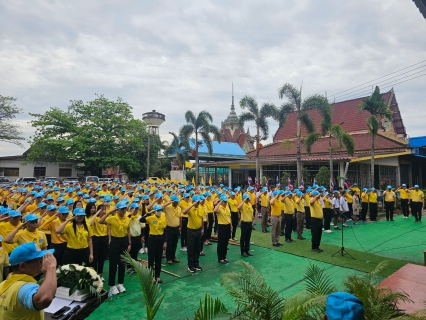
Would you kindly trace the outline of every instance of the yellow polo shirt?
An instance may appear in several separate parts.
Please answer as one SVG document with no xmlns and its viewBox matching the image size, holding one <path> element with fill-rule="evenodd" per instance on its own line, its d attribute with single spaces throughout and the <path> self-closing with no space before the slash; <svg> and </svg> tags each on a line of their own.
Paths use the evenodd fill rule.
<svg viewBox="0 0 426 320">
<path fill-rule="evenodd" d="M 225 225 L 230 224 L 231 222 L 231 212 L 228 205 L 225 206 L 221 205 L 219 207 L 218 213 L 217 211 L 218 224 Z"/>
<path fill-rule="evenodd" d="M 235 199 L 229 198 L 228 200 L 228 204 L 230 208 L 231 212 L 238 212 L 238 203 L 237 199 Z"/>
<path fill-rule="evenodd" d="M 377 193 L 375 192 L 370 192 L 369 197 L 369 202 L 372 203 L 377 203 Z"/>
<path fill-rule="evenodd" d="M 87 227 L 87 231 L 83 224 L 79 226 L 76 225 L 76 231 L 74 232 L 73 226 L 73 222 L 70 222 L 65 226 L 64 233 L 67 237 L 68 241 L 67 242 L 67 248 L 74 249 L 83 249 L 88 247 L 89 245 L 88 243 L 89 239 L 93 234 L 90 226 L 88 224 Z"/>
<path fill-rule="evenodd" d="M 107 236 L 107 230 L 108 228 L 106 224 L 101 224 L 99 223 L 100 217 L 96 215 L 93 226 L 91 226 L 93 234 L 93 236 L 99 237 L 106 236 Z"/>
<path fill-rule="evenodd" d="M 411 201 L 416 202 L 422 202 L 424 195 L 423 191 L 419 190 L 410 190 L 410 197 Z"/>
<path fill-rule="evenodd" d="M 319 199 L 317 199 L 314 203 L 309 205 L 310 207 L 311 217 L 314 218 L 322 219 L 323 217 L 323 212 L 321 203 Z"/>
<path fill-rule="evenodd" d="M 406 189 L 400 189 L 399 191 L 400 195 L 400 199 L 409 199 L 409 190 L 405 188 Z"/>
<path fill-rule="evenodd" d="M 44 229 L 42 230 L 47 230 L 50 232 L 51 236 L 51 242 L 54 244 L 59 244 L 64 243 L 68 241 L 67 238 L 66 234 L 60 234 L 56 233 L 56 229 L 62 224 L 62 222 L 58 217 L 54 216 L 53 216 L 43 224 Z"/>
<path fill-rule="evenodd" d="M 30 232 L 26 229 L 25 229 L 16 234 L 13 240 L 13 242 L 18 244 L 19 245 L 26 243 L 33 242 L 35 242 L 43 251 L 48 245 L 46 236 L 43 231 L 37 230 L 34 233 Z"/>
<path fill-rule="evenodd" d="M 262 207 L 268 207 L 269 203 L 269 197 L 267 193 L 262 193 L 260 196 L 260 203 Z"/>
<path fill-rule="evenodd" d="M 7 237 L 16 227 L 21 225 L 23 223 L 19 222 L 17 226 L 13 226 L 9 221 L 7 221 L 5 222 L 0 223 L 0 234 L 3 238 L 3 239 Z M 10 254 L 14 248 L 15 248 L 19 245 L 17 243 L 9 244 L 3 242 L 3 250 Z M 22 230 L 19 230 L 18 233 L 22 232 Z"/>
<path fill-rule="evenodd" d="M 271 200 L 271 216 L 281 216 L 281 199 L 279 196 L 273 203 Z"/>
<path fill-rule="evenodd" d="M 126 237 L 128 234 L 128 230 L 130 223 L 130 217 L 129 219 L 126 213 L 123 218 L 120 218 L 118 214 L 117 214 L 113 216 L 108 216 L 105 221 L 106 221 L 107 225 L 110 226 L 111 234 L 111 236 L 116 237 Z"/>
<path fill-rule="evenodd" d="M 294 214 L 294 205 L 292 199 L 286 197 L 283 202 L 284 206 L 284 213 L 287 214 L 291 215 Z"/>
<path fill-rule="evenodd" d="M 4 280 L 3 277 L 3 271 L 4 267 L 8 267 L 10 266 L 9 257 L 7 252 L 3 250 L 1 250 L 0 253 L 0 283 Z"/>
<path fill-rule="evenodd" d="M 199 204 L 198 207 L 193 207 L 187 212 L 188 216 L 188 223 L 187 227 L 190 229 L 197 229 L 201 228 L 204 214 L 204 210 L 203 205 Z"/>
<path fill-rule="evenodd" d="M 176 206 L 176 209 L 173 205 L 169 205 L 163 209 L 165 215 L 167 226 L 172 227 L 179 227 L 180 223 L 181 212 L 181 208 L 178 206 Z"/>
<path fill-rule="evenodd" d="M 246 222 L 252 222 L 253 220 L 253 209 L 251 204 L 250 202 L 248 203 L 244 203 L 240 210 L 241 214 L 241 221 Z"/>
<path fill-rule="evenodd" d="M 361 199 L 363 203 L 368 203 L 369 201 L 369 194 L 367 192 L 363 192 L 361 195 Z"/>
<path fill-rule="evenodd" d="M 165 214 L 162 212 L 159 218 L 156 214 L 151 214 L 153 215 L 146 217 L 146 221 L 149 225 L 149 231 L 150 235 L 163 235 L 164 231 L 166 227 L 166 221 Z"/>
<path fill-rule="evenodd" d="M 394 202 L 396 198 L 396 196 L 394 192 L 392 191 L 385 191 L 385 202 Z"/>
<path fill-rule="evenodd" d="M 179 205 L 181 209 L 182 213 L 182 217 L 187 218 L 188 218 L 188 215 L 183 213 L 183 212 L 190 204 L 190 202 L 183 199 L 185 199 L 184 197 L 179 203 Z"/>
</svg>

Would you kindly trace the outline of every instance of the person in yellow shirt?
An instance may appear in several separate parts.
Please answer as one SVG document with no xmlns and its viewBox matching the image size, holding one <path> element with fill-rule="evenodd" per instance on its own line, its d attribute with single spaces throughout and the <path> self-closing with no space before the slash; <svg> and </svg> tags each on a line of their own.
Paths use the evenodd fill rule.
<svg viewBox="0 0 426 320">
<path fill-rule="evenodd" d="M 296 226 L 296 230 L 298 237 L 297 237 L 299 240 L 303 240 L 307 239 L 303 237 L 304 221 L 305 214 L 304 201 L 304 195 L 302 192 L 298 190 L 293 198 L 294 206 L 296 210 L 296 219 L 297 221 Z"/>
<path fill-rule="evenodd" d="M 279 243 L 279 239 L 281 228 L 281 206 L 282 204 L 280 199 L 280 191 L 278 190 L 274 190 L 272 199 L 270 199 L 271 213 L 271 222 L 272 226 L 271 233 L 272 245 L 276 247 L 278 247 L 283 245 Z"/>
<path fill-rule="evenodd" d="M 230 195 L 228 199 L 228 204 L 230 208 L 231 212 L 231 219 L 233 230 L 231 235 L 231 239 L 235 241 L 237 241 L 237 239 L 235 237 L 236 232 L 238 225 L 239 218 L 238 213 L 238 202 L 236 198 L 236 193 L 232 191 L 231 191 L 229 195 Z"/>
<path fill-rule="evenodd" d="M 192 204 L 181 212 L 188 215 L 187 246 L 188 267 L 188 271 L 192 273 L 196 271 L 201 271 L 202 269 L 199 264 L 199 258 L 201 250 L 201 236 L 203 232 L 203 223 L 204 209 L 200 202 L 201 201 L 200 197 L 196 195 L 192 197 Z"/>
<path fill-rule="evenodd" d="M 180 200 L 178 196 L 172 195 L 167 203 L 165 203 L 163 207 L 163 211 L 165 214 L 167 226 L 166 229 L 167 240 L 166 255 L 166 259 L 168 264 L 178 263 L 180 262 L 176 257 L 176 252 L 179 236 L 179 231 L 181 227 L 181 209 L 179 205 Z"/>
<path fill-rule="evenodd" d="M 288 243 L 294 242 L 294 241 L 291 237 L 293 225 L 294 211 L 294 201 L 292 200 L 293 196 L 292 191 L 288 190 L 284 192 L 284 196 L 281 201 L 284 205 L 283 209 L 284 213 L 285 225 L 285 241 Z"/>
<path fill-rule="evenodd" d="M 162 280 L 160 278 L 161 268 L 161 264 L 164 242 L 164 231 L 167 225 L 165 214 L 163 212 L 163 207 L 158 204 L 153 205 L 153 210 L 144 215 L 140 220 L 140 221 L 149 225 L 150 229 L 150 236 L 148 256 L 148 267 L 154 270 L 154 281 L 157 283 L 162 283 Z"/>
<path fill-rule="evenodd" d="M 125 268 L 125 264 L 120 257 L 124 250 L 125 251 L 130 252 L 131 248 L 130 223 L 130 218 L 126 215 L 127 203 L 123 202 L 119 202 L 114 210 L 107 212 L 99 221 L 100 224 L 106 224 L 110 229 L 111 241 L 110 239 L 109 258 L 109 275 L 108 284 L 110 287 L 110 292 L 115 295 L 121 292 L 125 292 L 126 290 L 123 285 L 124 284 Z M 118 286 L 116 283 L 117 265 L 118 267 Z M 113 213 L 118 212 L 117 215 Z"/>
<path fill-rule="evenodd" d="M 12 267 L 12 272 L 5 281 L 0 284 L 0 319 L 4 320 L 25 319 L 44 319 L 44 309 L 50 305 L 55 296 L 57 286 L 56 271 L 56 261 L 51 252 L 54 250 L 42 251 L 35 243 L 31 242 L 19 245 L 10 255 L 9 260 Z M 39 286 L 34 278 L 43 272 L 45 272 L 43 283 Z"/>
<path fill-rule="evenodd" d="M 401 187 L 396 190 L 395 193 L 399 193 L 400 196 L 401 208 L 404 218 L 404 219 L 408 219 L 409 215 L 409 204 L 408 206 L 409 200 L 409 191 L 407 188 L 406 184 L 402 184 Z"/>
<path fill-rule="evenodd" d="M 240 245 L 240 249 L 242 257 L 254 256 L 250 252 L 250 244 L 252 229 L 253 221 L 254 219 L 253 206 L 251 203 L 251 198 L 249 194 L 245 193 L 242 197 L 243 201 L 238 205 L 238 209 L 241 213 L 241 226 Z"/>
<path fill-rule="evenodd" d="M 218 241 L 217 248 L 218 262 L 222 264 L 226 264 L 229 262 L 226 258 L 227 256 L 228 244 L 231 234 L 232 230 L 231 219 L 231 213 L 229 207 L 227 203 L 228 199 L 226 195 L 222 194 L 219 199 L 219 200 L 214 209 L 214 212 L 217 213 L 218 233 Z"/>
<path fill-rule="evenodd" d="M 69 210 L 67 206 L 62 206 L 58 208 L 58 212 L 45 221 L 40 225 L 40 229 L 45 230 L 49 230 L 51 235 L 51 246 L 54 251 L 53 253 L 58 265 L 63 265 L 63 258 L 67 245 L 67 236 L 64 234 L 57 234 L 56 229 L 64 222 L 65 222 L 69 215 Z"/>
<path fill-rule="evenodd" d="M 0 284 L 3 280 L 3 276 L 7 277 L 9 273 L 10 262 L 9 261 L 9 256 L 7 252 L 3 250 L 2 244 L 3 238 L 0 234 Z"/>
<path fill-rule="evenodd" d="M 393 221 L 394 208 L 396 205 L 396 194 L 392 191 L 392 187 L 393 186 L 389 185 L 387 186 L 387 190 L 383 192 L 384 202 L 385 202 L 386 218 L 387 221 Z"/>
<path fill-rule="evenodd" d="M 182 212 L 190 205 L 190 196 L 188 193 L 184 193 L 179 205 L 182 211 L 181 235 L 181 251 L 187 252 L 187 234 L 188 216 L 187 214 Z"/>
<path fill-rule="evenodd" d="M 327 192 L 325 192 L 323 197 L 324 209 L 323 207 L 324 223 L 324 232 L 327 233 L 332 233 L 331 228 L 331 220 L 333 216 L 333 202 L 330 198 L 330 194 Z"/>
<path fill-rule="evenodd" d="M 346 198 L 349 210 L 349 218 L 347 219 L 353 219 L 353 198 L 351 193 L 352 189 L 348 189 L 350 190 L 346 190 L 345 197 Z"/>
<path fill-rule="evenodd" d="M 253 215 L 257 214 L 256 213 L 256 196 L 254 188 L 251 186 L 250 185 L 247 189 L 247 193 L 250 197 L 250 203 L 252 206 L 253 211 Z M 256 230 L 253 222 L 252 229 L 252 230 Z"/>
<path fill-rule="evenodd" d="M 311 229 L 311 217 L 310 206 L 310 202 L 312 198 L 311 195 L 312 190 L 309 186 L 308 189 L 307 189 L 304 197 L 305 205 L 305 217 L 306 229 L 309 230 Z"/>
<path fill-rule="evenodd" d="M 24 223 L 15 228 L 4 240 L 5 243 L 12 244 L 16 243 L 19 245 L 29 242 L 35 242 L 43 250 L 47 249 L 47 241 L 46 236 L 43 231 L 38 230 L 39 221 L 39 217 L 34 214 L 28 214 L 24 219 Z"/>
<path fill-rule="evenodd" d="M 21 219 L 22 215 L 20 211 L 16 210 L 10 210 L 8 209 L 3 212 L 7 212 L 7 216 L 6 218 L 7 220 L 1 222 L 0 227 L 0 235 L 5 239 L 13 230 L 21 225 Z M 10 254 L 14 248 L 15 248 L 19 245 L 17 243 L 9 244 L 3 241 L 3 250 Z"/>
<path fill-rule="evenodd" d="M 267 233 L 269 232 L 267 228 L 268 226 L 268 215 L 269 199 L 268 190 L 266 187 L 262 187 L 262 192 L 260 196 L 260 202 L 262 218 L 261 222 L 262 230 L 263 233 Z"/>
<path fill-rule="evenodd" d="M 320 245 L 322 234 L 322 227 L 323 213 L 322 206 L 320 200 L 320 191 L 314 190 L 311 194 L 312 197 L 309 203 L 311 216 L 311 223 L 312 247 L 312 251 L 320 253 L 324 251 L 320 249 Z"/>
<path fill-rule="evenodd" d="M 369 191 L 367 188 L 363 188 L 362 190 L 361 197 L 361 205 L 360 220 L 364 222 L 367 222 L 366 218 L 368 210 L 369 204 Z"/>
<path fill-rule="evenodd" d="M 92 238 L 93 250 L 93 260 L 92 265 L 94 269 L 99 275 L 103 275 L 104 264 L 108 254 L 108 236 L 107 231 L 108 227 L 104 224 L 100 224 L 99 222 L 102 217 L 106 215 L 107 210 L 105 205 L 101 205 L 97 207 L 97 212 L 91 215 L 89 222 L 89 224 L 92 229 L 93 234 Z M 89 210 L 93 211 L 93 207 Z"/>
<path fill-rule="evenodd" d="M 40 218 L 40 230 L 44 232 L 46 236 L 48 244 L 48 248 L 51 248 L 51 233 L 50 229 L 46 228 L 45 227 L 43 223 L 51 218 L 56 215 L 56 211 L 57 209 L 56 205 L 52 204 L 47 206 L 47 209 Z"/>
<path fill-rule="evenodd" d="M 61 234 L 65 234 L 67 237 L 67 247 L 64 253 L 63 260 L 64 264 L 70 264 L 89 265 L 93 260 L 92 230 L 87 224 L 85 210 L 82 208 L 76 208 L 73 212 L 74 216 L 65 220 L 56 230 L 56 233 Z"/>
<path fill-rule="evenodd" d="M 212 234 L 212 230 L 215 219 L 214 212 L 214 205 L 211 192 L 207 191 L 204 195 L 206 199 L 205 200 L 205 204 L 207 215 L 207 228 L 204 229 L 203 239 L 204 241 L 204 245 L 211 245 L 210 239 Z"/>
<path fill-rule="evenodd" d="M 415 218 L 415 222 L 421 222 L 422 216 L 422 211 L 424 207 L 424 195 L 423 191 L 419 190 L 419 185 L 414 185 L 414 190 L 410 190 L 410 201 L 412 212 L 412 214 Z"/>
<path fill-rule="evenodd" d="M 370 221 L 377 221 L 378 206 L 377 205 L 377 198 L 378 196 L 376 191 L 374 187 L 370 189 L 369 198 L 369 203 L 370 217 Z"/>
</svg>

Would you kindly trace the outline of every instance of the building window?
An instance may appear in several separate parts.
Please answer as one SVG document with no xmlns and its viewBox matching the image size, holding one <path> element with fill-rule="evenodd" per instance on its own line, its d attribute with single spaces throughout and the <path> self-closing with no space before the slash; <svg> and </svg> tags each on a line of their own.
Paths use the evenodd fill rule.
<svg viewBox="0 0 426 320">
<path fill-rule="evenodd" d="M 71 163 L 59 163 L 59 168 L 72 168 L 73 166 L 73 164 Z"/>
<path fill-rule="evenodd" d="M 63 168 L 59 168 L 59 177 L 71 177 L 72 175 L 72 169 Z"/>
<path fill-rule="evenodd" d="M 36 177 L 37 178 L 46 176 L 46 167 L 34 167 L 34 177 Z"/>
<path fill-rule="evenodd" d="M 12 176 L 19 176 L 19 168 L 4 168 L 4 175 L 5 177 Z"/>
</svg>

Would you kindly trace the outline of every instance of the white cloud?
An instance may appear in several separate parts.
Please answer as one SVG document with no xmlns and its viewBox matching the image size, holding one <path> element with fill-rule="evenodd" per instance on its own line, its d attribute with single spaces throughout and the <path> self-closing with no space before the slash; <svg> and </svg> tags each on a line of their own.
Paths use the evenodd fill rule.
<svg viewBox="0 0 426 320">
<path fill-rule="evenodd" d="M 27 138 L 34 130 L 26 122 L 32 119 L 27 112 L 41 113 L 54 106 L 65 109 L 71 100 L 93 100 L 96 92 L 111 99 L 122 98 L 133 106 L 135 116 L 141 118 L 142 113 L 155 109 L 166 115 L 166 121 L 159 130 L 164 137 L 170 131 L 176 132 L 184 122 L 184 112 L 190 109 L 196 112 L 204 109 L 211 112 L 217 125 L 227 117 L 231 102 L 231 81 L 235 87 L 235 100 L 239 114 L 238 100 L 245 94 L 255 95 L 260 103 L 270 101 L 280 105 L 276 89 L 286 81 L 298 86 L 304 81 L 304 95 L 327 92 L 329 96 L 423 60 L 426 47 L 426 22 L 411 1 L 391 1 L 367 0 L 344 2 L 335 0 L 321 1 L 246 1 L 242 2 L 222 1 L 100 1 L 47 2 L 41 1 L 19 1 L 1 2 L 0 7 L 0 67 L 2 74 L 0 81 L 1 94 L 18 98 L 18 105 L 25 109 L 26 114 L 18 117 Z M 426 116 L 425 77 L 395 86 L 395 90 L 405 125 L 410 136 L 425 135 L 422 120 Z M 23 152 L 12 145 L 0 142 L 0 156 Z M 277 126 L 271 122 L 271 135 Z"/>
</svg>

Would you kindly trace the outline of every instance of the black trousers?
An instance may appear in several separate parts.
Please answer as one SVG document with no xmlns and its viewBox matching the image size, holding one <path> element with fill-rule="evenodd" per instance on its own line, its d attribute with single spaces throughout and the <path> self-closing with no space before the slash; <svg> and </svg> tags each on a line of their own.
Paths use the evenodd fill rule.
<svg viewBox="0 0 426 320">
<path fill-rule="evenodd" d="M 47 248 L 50 249 L 52 248 L 51 235 L 52 234 L 45 234 L 46 236 L 47 244 Z"/>
<path fill-rule="evenodd" d="M 330 230 L 332 217 L 333 215 L 333 210 L 330 208 L 323 208 L 324 222 L 324 230 Z"/>
<path fill-rule="evenodd" d="M 296 209 L 293 216 L 293 224 L 292 228 L 293 232 L 297 232 L 297 220 L 296 216 L 297 212 Z"/>
<path fill-rule="evenodd" d="M 360 220 L 365 221 L 366 221 L 367 211 L 368 213 L 368 202 L 362 202 L 361 209 L 361 211 Z"/>
<path fill-rule="evenodd" d="M 146 227 L 144 229 L 145 233 L 144 231 L 144 247 L 147 248 L 149 247 L 149 235 L 150 237 L 149 232 L 150 232 L 149 225 L 150 224 L 146 224 Z"/>
<path fill-rule="evenodd" d="M 241 229 L 240 242 L 240 246 L 241 254 L 246 253 L 248 253 L 250 249 L 250 242 L 252 230 L 252 222 L 247 222 L 241 221 Z"/>
<path fill-rule="evenodd" d="M 108 255 L 108 236 L 92 236 L 93 254 L 93 260 L 92 265 L 94 269 L 98 274 L 102 274 L 103 273 L 104 263 Z"/>
<path fill-rule="evenodd" d="M 111 236 L 111 239 L 109 253 L 109 273 L 108 284 L 110 287 L 116 284 L 115 280 L 117 272 L 118 267 L 118 284 L 124 284 L 125 267 L 125 263 L 122 261 L 120 256 L 127 250 L 129 244 L 127 236 L 123 237 L 115 237 Z"/>
<path fill-rule="evenodd" d="M 150 235 L 150 239 L 148 251 L 148 267 L 154 270 L 154 275 L 155 279 L 160 277 L 161 269 L 161 264 L 164 242 L 164 240 L 163 235 Z M 155 269 L 154 267 L 155 264 Z"/>
<path fill-rule="evenodd" d="M 173 227 L 167 226 L 166 229 L 167 240 L 166 255 L 166 260 L 172 260 L 176 258 L 176 255 L 175 257 L 179 236 L 179 226 L 177 227 Z"/>
<path fill-rule="evenodd" d="M 349 213 L 350 213 L 349 216 L 351 219 L 353 216 L 353 203 L 348 203 Z"/>
<path fill-rule="evenodd" d="M 213 226 L 214 217 L 212 212 L 210 212 L 207 217 L 208 219 L 208 228 L 206 229 L 204 229 L 204 237 L 207 241 L 208 240 L 210 239 L 212 234 Z"/>
<path fill-rule="evenodd" d="M 236 230 L 237 230 L 239 217 L 238 216 L 238 212 L 231 212 L 231 221 L 233 229 L 232 233 L 232 237 L 230 238 L 234 239 L 235 238 Z"/>
<path fill-rule="evenodd" d="M 186 217 L 182 217 L 181 220 L 182 220 L 181 233 L 181 247 L 187 247 L 187 230 L 188 218 Z"/>
<path fill-rule="evenodd" d="M 55 250 L 53 254 L 56 259 L 58 267 L 64 265 L 63 261 L 63 257 L 66 249 L 67 247 L 67 242 L 63 242 L 65 243 L 57 244 L 52 244 L 52 248 Z M 93 240 L 93 237 L 92 238 Z"/>
<path fill-rule="evenodd" d="M 87 248 L 79 249 L 72 249 L 67 247 L 65 250 L 63 257 L 63 263 L 66 264 L 74 264 L 83 265 L 83 262 L 87 267 L 89 264 L 89 257 L 90 251 L 88 247 Z"/>
<path fill-rule="evenodd" d="M 137 260 L 139 250 L 142 248 L 141 236 L 132 236 L 131 239 L 131 248 L 129 253 L 132 258 L 132 259 Z"/>
<path fill-rule="evenodd" d="M 414 216 L 416 221 L 421 221 L 422 215 L 422 202 L 415 202 L 411 201 L 411 205 L 412 215 Z"/>
<path fill-rule="evenodd" d="M 191 268 L 199 266 L 199 259 L 201 248 L 201 228 L 197 229 L 192 229 L 188 228 L 187 231 L 187 249 L 188 267 Z"/>
<path fill-rule="evenodd" d="M 290 240 L 291 239 L 291 235 L 293 226 L 293 214 L 284 214 L 285 224 L 286 222 L 285 229 L 285 238 L 286 240 Z"/>
<path fill-rule="evenodd" d="M 385 202 L 386 218 L 386 220 L 393 220 L 394 208 L 394 203 L 393 201 L 391 202 Z"/>
<path fill-rule="evenodd" d="M 218 224 L 218 239 L 217 250 L 218 260 L 221 260 L 226 259 L 227 254 L 228 244 L 231 234 L 231 225 L 229 224 L 225 225 L 221 224 Z"/>
<path fill-rule="evenodd" d="M 311 215 L 310 208 L 309 206 L 305 206 L 305 216 L 306 228 L 309 229 L 311 228 Z"/>
<path fill-rule="evenodd" d="M 311 218 L 311 225 L 312 245 L 312 249 L 318 249 L 320 245 L 322 234 L 322 219 L 316 218 Z"/>
<path fill-rule="evenodd" d="M 218 224 L 217 213 L 214 213 L 214 218 L 215 216 L 214 222 L 215 220 L 214 225 L 214 226 L 213 230 L 216 235 L 217 233 Z"/>
<path fill-rule="evenodd" d="M 370 213 L 370 220 L 373 221 L 377 221 L 377 214 L 378 210 L 377 203 L 369 203 Z"/>
<path fill-rule="evenodd" d="M 405 217 L 408 217 L 409 215 L 409 210 L 408 199 L 401 199 L 401 206 L 402 212 Z"/>
</svg>

